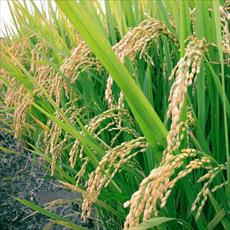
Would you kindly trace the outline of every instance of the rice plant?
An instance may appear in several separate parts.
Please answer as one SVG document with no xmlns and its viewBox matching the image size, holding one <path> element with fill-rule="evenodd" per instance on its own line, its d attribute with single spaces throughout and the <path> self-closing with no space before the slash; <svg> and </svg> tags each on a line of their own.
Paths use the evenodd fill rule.
<svg viewBox="0 0 230 230">
<path fill-rule="evenodd" d="M 40 10 L 33 0 L 29 8 L 27 2 L 9 1 L 14 27 L 6 26 L 4 37 L 1 41 L 0 75 L 2 123 L 15 138 L 21 140 L 31 151 L 50 162 L 50 173 L 55 177 L 68 189 L 82 193 L 82 220 L 93 218 L 99 229 L 150 229 L 156 227 L 160 229 L 230 229 L 230 162 L 229 153 L 230 107 L 229 103 L 230 95 L 229 65 L 230 51 L 229 17 L 230 2 L 221 0 L 199 1 L 140 0 L 72 1 L 56 0 L 56 7 L 47 0 L 47 7 Z M 21 201 L 46 215 L 58 223 L 73 229 L 82 229 L 26 201 Z"/>
</svg>

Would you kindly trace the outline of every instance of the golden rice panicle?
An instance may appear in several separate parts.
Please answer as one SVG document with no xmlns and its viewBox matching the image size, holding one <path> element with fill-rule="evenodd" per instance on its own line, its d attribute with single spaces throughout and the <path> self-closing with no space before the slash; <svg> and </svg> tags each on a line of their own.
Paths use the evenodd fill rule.
<svg viewBox="0 0 230 230">
<path fill-rule="evenodd" d="M 5 95 L 4 102 L 6 107 L 13 106 L 14 110 L 13 119 L 14 120 L 13 125 L 14 130 L 15 134 L 14 137 L 17 138 L 20 136 L 23 126 L 24 128 L 25 123 L 25 119 L 27 110 L 29 109 L 31 105 L 33 100 L 31 94 L 27 93 L 24 87 L 18 85 L 17 81 L 12 78 L 10 78 L 10 85 Z"/>
<path fill-rule="evenodd" d="M 61 91 L 64 86 L 65 88 L 64 79 L 58 74 L 57 74 L 53 67 L 48 65 L 43 60 L 43 56 L 48 57 L 49 50 L 50 50 L 46 43 L 44 42 L 40 42 L 35 45 L 31 52 L 31 62 L 30 71 L 36 79 L 39 84 L 51 95 L 49 96 L 55 96 L 57 105 L 61 104 L 60 103 Z M 40 93 L 39 89 L 36 93 L 38 94 Z"/>
<path fill-rule="evenodd" d="M 191 211 L 195 211 L 196 207 L 197 208 L 197 212 L 195 218 L 197 220 L 198 220 L 201 214 L 201 212 L 207 200 L 208 196 L 209 188 L 208 188 L 214 179 L 215 177 L 215 175 L 212 175 L 209 179 L 203 186 L 200 192 L 198 193 L 196 198 L 192 205 L 191 210 Z M 199 207 L 198 204 L 198 203 L 200 203 Z"/>
<path fill-rule="evenodd" d="M 20 86 L 16 79 L 9 76 L 8 75 L 9 81 L 9 86 L 5 95 L 4 101 L 6 106 L 13 106 L 14 108 L 14 122 L 15 138 L 18 138 L 24 125 L 25 125 L 25 118 L 27 110 L 29 109 L 33 101 L 32 93 L 38 93 L 34 90 L 31 94 L 26 92 L 25 88 L 21 85 Z M 22 44 L 14 43 L 12 47 L 11 46 L 10 51 L 15 58 L 19 58 L 19 62 L 23 64 L 25 64 L 27 60 L 25 56 L 26 55 L 28 50 L 29 50 L 29 45 L 27 40 L 23 40 Z M 43 49 L 44 44 L 42 43 L 38 43 L 37 47 L 39 47 L 39 49 Z M 44 71 L 43 71 L 39 73 L 41 74 L 40 75 L 44 76 Z M 41 83 L 39 77 L 37 82 Z M 40 55 L 38 59 L 38 56 L 36 62 L 40 57 Z M 42 84 L 45 85 L 47 84 Z"/>
<path fill-rule="evenodd" d="M 129 133 L 132 137 L 137 138 L 138 136 L 134 129 L 131 127 L 122 127 L 120 123 L 121 119 L 119 118 L 124 117 L 127 122 L 128 120 L 130 125 L 133 125 L 132 121 L 133 122 L 131 117 L 127 110 L 114 108 L 106 111 L 97 116 L 92 119 L 91 120 L 85 127 L 87 130 L 89 132 L 100 142 L 102 147 L 107 151 L 111 148 L 104 142 L 104 141 L 100 139 L 99 135 L 103 132 L 107 132 L 116 131 L 116 134 L 111 140 L 110 146 L 113 146 L 115 142 L 119 135 L 123 132 Z M 72 147 L 69 154 L 69 158 L 70 166 L 74 167 L 78 158 L 79 158 L 78 162 L 80 162 L 80 169 L 77 175 L 76 176 L 76 186 L 78 186 L 81 181 L 81 179 L 89 163 L 89 160 L 87 156 L 84 156 L 83 152 L 84 150 L 84 146 L 79 143 L 81 142 L 77 139 L 72 146 Z M 109 119 L 112 121 L 110 121 L 103 127 L 100 126 L 105 119 Z M 81 131 L 81 135 L 85 135 L 83 131 Z"/>
<path fill-rule="evenodd" d="M 31 61 L 31 65 L 30 70 L 32 74 L 40 86 L 46 90 L 49 94 L 51 96 L 55 96 L 60 90 L 61 89 L 57 89 L 57 75 L 53 67 L 46 64 L 42 61 L 42 58 L 39 52 L 38 54 L 37 51 L 33 54 L 37 57 L 33 57 L 37 60 L 33 61 Z M 43 53 L 47 52 L 48 48 L 42 43 L 37 43 L 38 47 Z M 39 95 L 43 92 L 39 89 L 36 89 L 36 92 L 32 92 L 35 93 L 38 95 Z"/>
<path fill-rule="evenodd" d="M 61 72 L 62 72 L 64 73 L 66 77 L 68 77 L 72 84 L 75 81 L 79 74 L 81 72 L 91 68 L 95 68 L 99 70 L 98 71 L 102 68 L 97 61 L 91 50 L 88 46 L 86 42 L 79 40 L 78 46 L 74 49 L 69 57 L 65 60 L 63 64 L 60 68 Z"/>
<path fill-rule="evenodd" d="M 65 81 L 62 76 L 61 76 L 58 74 L 57 73 L 52 81 L 52 86 L 51 91 L 55 97 L 55 101 L 58 106 L 60 106 L 61 100 L 61 93 L 64 86 L 65 88 Z"/>
<path fill-rule="evenodd" d="M 5 95 L 4 102 L 4 103 L 6 107 L 13 106 L 14 108 L 14 114 L 13 118 L 14 122 L 13 123 L 14 133 L 15 131 L 14 137 L 17 138 L 19 137 L 25 120 L 25 116 L 26 106 L 25 108 L 23 104 L 23 109 L 22 106 L 21 101 L 23 97 L 23 93 L 25 93 L 26 92 L 21 93 L 22 90 L 24 90 L 23 87 L 17 87 L 16 81 L 12 80 L 9 84 L 13 87 L 8 89 Z"/>
<path fill-rule="evenodd" d="M 6 76 L 6 73 L 4 69 L 0 68 L 0 77 L 5 76 Z M 3 86 L 4 81 L 2 81 L 4 80 L 0 78 L 0 87 Z M 1 55 L 0 57 L 1 59 Z"/>
<path fill-rule="evenodd" d="M 76 163 L 77 155 L 78 154 L 76 154 L 78 150 L 80 142 L 78 138 L 74 143 L 71 149 L 69 155 L 69 159 L 70 165 L 73 169 Z"/>
<path fill-rule="evenodd" d="M 190 86 L 196 74 L 198 74 L 200 70 L 201 63 L 203 56 L 207 49 L 206 44 L 204 40 L 200 40 L 193 36 L 190 36 L 188 45 L 185 50 L 185 54 L 179 61 L 173 70 L 169 78 L 172 79 L 175 75 L 175 79 L 170 91 L 169 99 L 169 104 L 167 114 L 168 118 L 172 119 L 171 127 L 169 133 L 167 137 L 167 147 L 164 153 L 164 157 L 171 153 L 175 150 L 175 146 L 178 147 L 180 143 L 177 142 L 179 133 L 179 122 L 181 113 L 183 108 L 188 86 Z"/>
<path fill-rule="evenodd" d="M 12 56 L 17 59 L 18 62 L 23 65 L 26 64 L 27 60 L 28 60 L 27 53 L 30 47 L 29 48 L 29 43 L 27 39 L 22 39 L 19 43 L 19 41 L 14 42 L 9 48 L 9 54 L 10 52 Z M 21 93 L 22 89 L 19 85 L 15 78 L 11 77 L 9 74 L 2 72 L 5 74 L 6 74 L 6 78 L 8 78 L 9 82 L 9 87 L 8 85 L 7 91 L 4 98 L 6 106 L 10 106 L 15 104 L 15 101 L 19 102 L 18 101 L 18 97 L 22 97 Z M 8 57 L 4 56 L 4 52 L 0 52 L 1 56 L 1 58 L 6 59 L 3 61 L 8 62 L 13 62 Z"/>
<path fill-rule="evenodd" d="M 105 95 L 105 98 L 107 101 L 110 109 L 114 107 L 114 102 L 112 90 L 113 80 L 111 76 L 109 76 L 107 80 Z"/>
<path fill-rule="evenodd" d="M 82 165 L 76 176 L 76 187 L 79 186 L 80 183 L 82 178 L 85 173 L 86 170 L 89 163 L 89 161 L 88 157 L 84 157 L 86 158 L 81 158 L 81 161 Z"/>
<path fill-rule="evenodd" d="M 108 149 L 108 147 L 99 137 L 100 134 L 105 131 L 109 132 L 115 130 L 119 132 L 111 139 L 111 146 L 112 146 L 117 138 L 121 133 L 122 132 L 126 132 L 130 134 L 135 137 L 136 135 L 135 131 L 133 128 L 125 127 L 121 127 L 120 121 L 121 117 L 129 121 L 130 125 L 132 122 L 130 115 L 127 110 L 114 108 L 105 111 L 97 116 L 91 119 L 87 125 L 85 126 L 86 130 L 90 133 L 100 142 L 104 149 Z M 77 139 L 74 144 L 73 144 L 69 154 L 69 160 L 71 167 L 74 167 L 78 156 L 83 157 L 84 146 L 81 146 L 80 141 Z M 104 127 L 99 126 L 103 123 L 103 122 L 108 119 L 112 119 Z M 85 135 L 83 131 L 81 131 L 81 135 Z"/>
<path fill-rule="evenodd" d="M 224 53 L 227 53 L 225 54 L 230 55 L 230 38 L 229 27 L 230 13 L 229 8 L 230 10 L 230 1 L 226 1 L 226 2 L 225 6 L 221 6 L 220 9 L 221 22 L 222 30 L 222 44 Z"/>
<path fill-rule="evenodd" d="M 14 106 L 14 122 L 15 138 L 18 138 L 25 123 L 25 118 L 27 110 L 29 109 L 33 101 L 32 94 L 38 94 L 38 90 L 32 92 L 31 94 L 27 93 L 24 87 L 18 83 L 16 79 L 9 76 L 7 76 L 9 79 L 9 86 L 5 95 L 4 101 L 6 106 Z M 33 53 L 37 55 L 34 61 L 34 68 L 33 66 L 34 75 L 37 79 L 38 83 L 42 84 L 45 88 L 49 90 L 49 84 L 47 84 L 48 80 L 50 67 L 47 67 L 41 64 L 38 64 L 41 58 L 41 57 L 37 50 L 42 51 L 48 48 L 42 43 L 38 43 L 35 47 Z M 24 39 L 21 44 L 15 43 L 12 46 L 9 50 L 13 56 L 18 59 L 20 63 L 25 65 L 27 61 L 26 55 L 29 55 L 29 51 L 30 49 L 28 41 Z"/>
<path fill-rule="evenodd" d="M 92 204 L 96 201 L 102 189 L 107 187 L 114 175 L 119 171 L 120 167 L 133 157 L 139 153 L 145 151 L 147 147 L 147 144 L 144 137 L 140 137 L 127 142 L 124 142 L 120 145 L 110 150 L 108 150 L 99 163 L 98 167 L 90 174 L 89 179 L 87 183 L 87 191 L 83 201 L 82 210 L 82 218 L 85 219 L 90 217 Z"/>
<path fill-rule="evenodd" d="M 219 165 L 215 167 L 210 167 L 212 168 L 208 169 L 207 173 L 202 176 L 198 179 L 198 182 L 202 182 L 208 179 L 214 175 L 216 176 L 218 173 L 224 170 L 226 170 L 226 165 L 222 164 L 219 164 Z"/>
<path fill-rule="evenodd" d="M 161 201 L 160 204 L 160 208 L 162 208 L 165 206 L 168 199 L 173 189 L 177 182 L 189 174 L 196 169 L 205 168 L 207 167 L 207 163 L 209 166 L 210 160 L 210 159 L 204 156 L 204 157 L 199 158 L 192 160 L 187 164 L 185 168 L 180 170 L 180 171 L 175 177 L 175 178 L 170 181 L 167 189 L 165 192 L 164 196 Z M 193 152 L 193 154 L 190 154 L 189 157 L 193 157 L 197 156 L 197 154 L 195 150 L 192 150 Z M 183 152 L 192 151 L 190 150 L 192 149 L 184 149 Z M 179 155 L 178 158 L 184 157 L 184 155 Z M 186 157 L 188 157 L 187 155 Z"/>
<path fill-rule="evenodd" d="M 198 158 L 189 162 L 186 167 L 179 171 L 178 175 L 174 177 L 173 176 L 177 170 L 181 168 L 185 164 L 185 160 L 192 157 L 192 158 L 197 157 L 197 151 L 193 149 L 183 149 L 181 154 L 175 156 L 169 154 L 166 159 L 156 168 L 150 172 L 149 176 L 144 179 L 141 183 L 137 192 L 132 195 L 131 199 L 124 204 L 124 208 L 130 206 L 130 210 L 125 222 L 124 227 L 125 230 L 136 225 L 141 221 L 147 220 L 153 215 L 157 216 L 158 210 L 158 206 L 163 209 L 171 192 L 177 181 L 181 179 L 193 171 L 193 170 L 202 168 L 209 164 L 210 162 L 209 158 L 205 157 Z"/>
<path fill-rule="evenodd" d="M 9 84 L 7 88 L 6 92 L 4 96 L 4 103 L 6 107 L 13 105 L 13 101 L 14 103 L 16 93 L 15 93 L 18 86 L 16 79 L 10 76 L 4 69 L 0 68 L 0 74 L 1 78 L 2 76 L 7 79 Z M 4 42 L 2 40 L 4 39 L 0 40 L 0 59 L 5 61 L 6 62 L 8 61 L 5 56 L 4 52 L 2 50 L 3 45 L 4 47 Z M 0 82 L 3 84 L 3 81 Z"/>
<path fill-rule="evenodd" d="M 132 29 L 116 44 L 113 47 L 114 52 L 115 52 L 122 63 L 124 63 L 124 60 L 127 55 L 132 61 L 133 61 L 137 53 L 140 52 L 140 58 L 143 56 L 149 46 L 154 41 L 156 42 L 160 35 L 164 34 L 176 42 L 176 38 L 175 37 L 169 30 L 165 24 L 161 21 L 156 19 L 151 18 L 144 21 L 138 26 Z"/>
<path fill-rule="evenodd" d="M 30 51 L 30 46 L 29 42 L 27 38 L 25 38 L 18 41 L 14 42 L 10 48 L 9 47 L 9 52 L 15 57 L 20 64 L 24 65 L 29 61 L 28 56 L 28 55 Z"/>
<path fill-rule="evenodd" d="M 14 105 L 14 103 L 17 99 L 17 95 L 18 89 L 19 88 L 17 82 L 15 78 L 9 78 L 9 85 L 6 92 L 4 100 L 5 105 L 8 107 L 12 105 Z"/>
<path fill-rule="evenodd" d="M 206 167 L 208 170 L 208 172 L 199 178 L 197 182 L 201 182 L 206 181 L 203 185 L 201 190 L 197 195 L 195 200 L 192 205 L 191 210 L 191 211 L 195 211 L 197 208 L 197 212 L 195 218 L 197 220 L 198 220 L 201 214 L 203 208 L 206 202 L 208 197 L 208 193 L 210 189 L 209 187 L 210 187 L 217 174 L 224 170 L 226 170 L 226 164 L 221 164 L 215 167 L 211 166 L 210 167 Z M 226 185 L 226 181 L 215 186 L 211 189 L 211 192 L 215 192 L 219 189 Z"/>
<path fill-rule="evenodd" d="M 45 153 L 50 153 L 52 157 L 51 168 L 51 175 L 53 175 L 56 161 L 63 149 L 63 147 L 66 142 L 70 137 L 68 133 L 64 133 L 64 138 L 61 137 L 62 133 L 62 131 L 60 127 L 55 123 L 50 120 L 49 120 L 47 124 L 48 128 L 44 133 L 44 143 L 47 145 Z M 78 113 L 82 111 L 81 108 L 79 109 L 70 102 L 70 103 L 66 105 L 71 105 L 67 110 L 62 109 L 62 111 L 69 119 L 71 122 L 75 118 Z M 58 112 L 55 112 L 55 115 L 58 119 L 63 120 Z M 76 144 L 74 142 L 73 146 L 70 152 L 75 150 L 72 149 L 76 148 Z M 79 140 L 75 141 L 78 142 L 78 141 Z"/>
<path fill-rule="evenodd" d="M 62 153 L 64 144 L 65 144 L 70 137 L 66 132 L 65 135 L 63 139 L 64 140 L 62 140 L 58 142 L 57 140 L 56 144 L 54 140 L 54 146 L 50 146 L 50 152 L 52 157 L 51 166 L 51 176 L 55 175 L 54 174 L 56 162 L 61 153 Z M 57 133 L 54 133 L 56 136 L 61 135 L 61 132 L 58 127 L 56 130 L 53 130 Z"/>
<path fill-rule="evenodd" d="M 49 66 L 45 65 L 41 65 L 37 67 L 36 79 L 37 81 L 50 95 L 51 96 L 55 95 L 55 88 L 53 87 L 55 80 L 55 72 L 53 68 Z M 36 93 L 39 94 L 39 91 Z"/>
<path fill-rule="evenodd" d="M 58 140 L 61 134 L 61 129 L 57 124 L 53 123 L 53 125 L 50 131 L 50 141 L 49 139 L 50 145 L 50 151 L 49 149 L 52 158 L 51 163 L 51 175 L 53 176 L 55 168 L 55 166 L 58 155 L 60 149 L 58 147 L 58 141 L 60 140 Z M 57 116 L 57 113 L 56 114 Z"/>
<path fill-rule="evenodd" d="M 78 46 L 74 49 L 69 57 L 65 59 L 64 63 L 60 66 L 60 71 L 69 79 L 71 83 L 74 83 L 80 73 L 80 72 L 84 71 L 88 69 L 97 69 L 97 71 L 101 71 L 103 68 L 97 60 L 88 46 L 85 41 L 79 40 Z M 53 76 L 52 87 L 51 91 L 54 93 L 56 100 L 57 105 L 60 105 L 61 97 L 61 90 L 64 88 L 67 98 L 69 93 L 68 90 L 67 84 L 64 78 L 58 72 L 54 78 Z"/>
<path fill-rule="evenodd" d="M 95 137 L 98 137 L 100 133 L 101 133 L 106 130 L 110 131 L 114 130 L 119 131 L 124 131 L 132 133 L 134 133 L 134 130 L 130 128 L 126 127 L 122 127 L 121 121 L 123 120 L 128 121 L 130 125 L 133 125 L 133 121 L 128 111 L 128 110 L 117 108 L 113 108 L 106 111 L 105 111 L 98 116 L 92 119 L 87 127 L 88 129 L 91 133 L 95 133 Z M 97 130 L 100 124 L 107 119 L 111 119 L 111 121 L 103 128 L 101 128 L 98 132 Z M 116 127 L 110 128 L 110 127 L 114 125 Z"/>
<path fill-rule="evenodd" d="M 157 216 L 157 201 L 163 197 L 164 191 L 166 191 L 169 181 L 169 179 L 174 172 L 176 168 L 178 168 L 184 163 L 181 161 L 168 161 L 171 163 L 166 163 L 154 169 L 150 172 L 149 176 L 144 179 L 140 184 L 139 189 L 132 195 L 131 199 L 124 204 L 124 208 L 130 206 L 130 210 L 128 216 L 127 214 L 126 220 L 124 226 L 124 230 L 126 230 L 132 227 L 138 225 L 143 217 L 143 221 L 149 219 L 152 213 Z M 172 155 L 170 160 L 174 160 Z"/>
<path fill-rule="evenodd" d="M 48 65 L 44 59 L 44 57 L 47 58 L 49 57 L 49 53 L 50 49 L 48 45 L 44 42 L 38 42 L 31 51 L 31 55 L 30 70 L 31 73 L 36 80 L 43 88 L 47 90 L 47 91 L 52 97 L 54 94 L 55 90 L 53 90 L 53 85 L 57 82 L 54 82 L 56 73 L 55 72 L 53 67 Z M 41 92 L 38 88 L 35 94 L 39 94 Z"/>
<path fill-rule="evenodd" d="M 75 165 L 78 157 L 79 157 L 79 160 L 82 164 L 82 161 L 86 161 L 87 157 L 84 158 L 83 154 L 84 148 L 85 147 L 80 145 L 80 140 L 78 139 L 76 139 L 72 146 L 72 147 L 69 153 L 69 162 L 71 167 L 74 168 Z M 79 182 L 81 178 L 80 177 L 79 179 L 77 175 L 76 177 Z M 80 134 L 83 135 L 83 133 L 81 130 Z M 83 171 L 83 169 L 80 169 L 80 171 Z M 86 167 L 86 166 L 87 165 L 83 166 Z"/>
<path fill-rule="evenodd" d="M 49 118 L 46 124 L 43 128 L 44 129 L 43 134 L 43 143 L 45 147 L 44 148 L 44 152 L 47 156 L 50 152 L 50 140 L 52 135 L 52 131 L 54 124 L 52 120 L 50 119 Z"/>
<path fill-rule="evenodd" d="M 109 110 L 105 111 L 99 115 L 90 120 L 89 125 L 88 123 L 85 127 L 87 130 L 88 131 L 95 136 L 95 132 L 101 123 L 105 120 L 110 118 L 114 118 L 116 115 L 114 112 L 113 108 L 112 110 Z M 72 146 L 72 147 L 69 154 L 69 161 L 72 168 L 75 166 L 76 161 L 78 154 L 81 158 L 84 149 L 84 145 L 80 147 L 80 143 L 79 139 L 76 139 L 76 140 Z M 81 135 L 84 135 L 84 133 L 85 132 L 81 131 Z"/>
<path fill-rule="evenodd" d="M 15 103 L 14 120 L 14 126 L 15 136 L 13 137 L 17 138 L 19 137 L 22 129 L 25 123 L 26 111 L 27 113 L 28 107 L 29 109 L 31 105 L 33 101 L 33 100 L 32 96 L 28 93 L 24 92 L 25 93 L 25 97 L 24 95 L 20 95 L 22 96 L 21 100 L 17 101 L 16 105 Z"/>
<path fill-rule="evenodd" d="M 132 62 L 139 51 L 140 53 L 140 59 L 144 55 L 149 47 L 153 41 L 155 42 L 158 40 L 159 36 L 163 34 L 167 36 L 171 39 L 176 43 L 176 39 L 174 35 L 173 35 L 162 21 L 155 19 L 151 18 L 144 21 L 138 26 L 130 30 L 118 43 L 113 46 L 114 51 L 121 62 L 124 63 L 125 57 L 129 57 Z M 111 76 L 109 76 L 105 93 L 105 98 L 108 102 L 109 107 L 111 108 L 114 106 L 112 94 L 112 85 L 113 81 Z M 119 104 L 120 108 L 123 104 L 124 95 L 121 92 L 118 104 Z"/>
</svg>

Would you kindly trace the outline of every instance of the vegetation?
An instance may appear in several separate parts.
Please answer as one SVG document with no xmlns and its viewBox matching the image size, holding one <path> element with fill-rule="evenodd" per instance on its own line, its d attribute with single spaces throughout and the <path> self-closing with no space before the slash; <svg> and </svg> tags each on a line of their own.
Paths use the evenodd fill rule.
<svg viewBox="0 0 230 230">
<path fill-rule="evenodd" d="M 23 142 L 35 154 L 50 162 L 51 174 L 59 180 L 68 188 L 82 194 L 82 219 L 92 218 L 98 219 L 98 225 L 105 229 L 147 229 L 156 227 L 160 229 L 230 229 L 230 167 L 229 154 L 230 104 L 229 56 L 230 52 L 228 21 L 230 5 L 229 1 L 210 0 L 206 1 L 170 1 L 108 0 L 104 2 L 105 11 L 99 1 L 56 1 L 57 8 L 47 0 L 48 9 L 39 10 L 35 3 L 31 0 L 32 10 L 24 3 L 9 1 L 15 29 L 6 26 L 5 38 L 1 40 L 1 131 L 10 133 Z M 57 223 L 73 229 L 84 229 L 30 202 L 19 200 L 24 204 L 46 215 Z"/>
</svg>

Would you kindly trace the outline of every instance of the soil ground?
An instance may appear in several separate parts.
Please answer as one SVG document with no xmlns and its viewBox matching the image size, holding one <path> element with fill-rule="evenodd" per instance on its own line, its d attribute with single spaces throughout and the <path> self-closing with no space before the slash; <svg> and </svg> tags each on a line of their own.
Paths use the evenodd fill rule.
<svg viewBox="0 0 230 230">
<path fill-rule="evenodd" d="M 70 192 L 59 186 L 57 181 L 50 176 L 48 170 L 44 170 L 44 162 L 40 159 L 34 159 L 34 156 L 20 148 L 18 144 L 11 136 L 0 134 L 0 146 L 20 153 L 17 154 L 5 152 L 0 150 L 0 230 L 12 230 L 16 229 L 21 230 L 28 230 L 32 229 L 37 230 L 43 229 L 47 226 L 47 229 L 65 229 L 64 227 L 53 225 L 51 221 L 44 216 L 23 205 L 14 199 L 13 196 L 28 200 L 44 207 L 46 203 L 57 199 L 70 200 L 68 204 L 57 207 L 56 205 L 50 209 L 55 212 L 77 224 L 94 229 L 92 222 L 83 223 L 80 218 L 80 213 L 81 211 L 79 207 L 73 200 L 80 199 L 80 195 L 75 193 Z"/>
</svg>

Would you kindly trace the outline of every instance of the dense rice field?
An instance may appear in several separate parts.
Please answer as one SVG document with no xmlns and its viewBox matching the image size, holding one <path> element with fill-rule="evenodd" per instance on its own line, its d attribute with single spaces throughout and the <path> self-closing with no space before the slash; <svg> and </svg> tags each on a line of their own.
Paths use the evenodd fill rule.
<svg viewBox="0 0 230 230">
<path fill-rule="evenodd" d="M 226 0 L 189 1 L 151 0 L 118 0 L 94 1 L 56 0 L 56 6 L 49 0 L 42 2 L 42 10 L 32 0 L 29 7 L 27 2 L 9 1 L 14 27 L 6 25 L 4 37 L 1 41 L 0 66 L 0 132 L 12 136 L 37 159 L 42 159 L 50 165 L 49 173 L 65 187 L 74 193 L 80 193 L 82 199 L 74 201 L 81 206 L 81 217 L 83 221 L 94 220 L 94 229 L 123 230 L 132 229 L 230 229 L 230 160 L 229 156 L 230 114 L 230 36 L 229 32 L 230 2 Z M 71 222 L 67 217 L 56 214 L 47 207 L 39 206 L 31 201 L 15 198 L 20 202 L 52 220 L 51 228 L 58 224 L 68 229 L 88 229 Z"/>
</svg>

